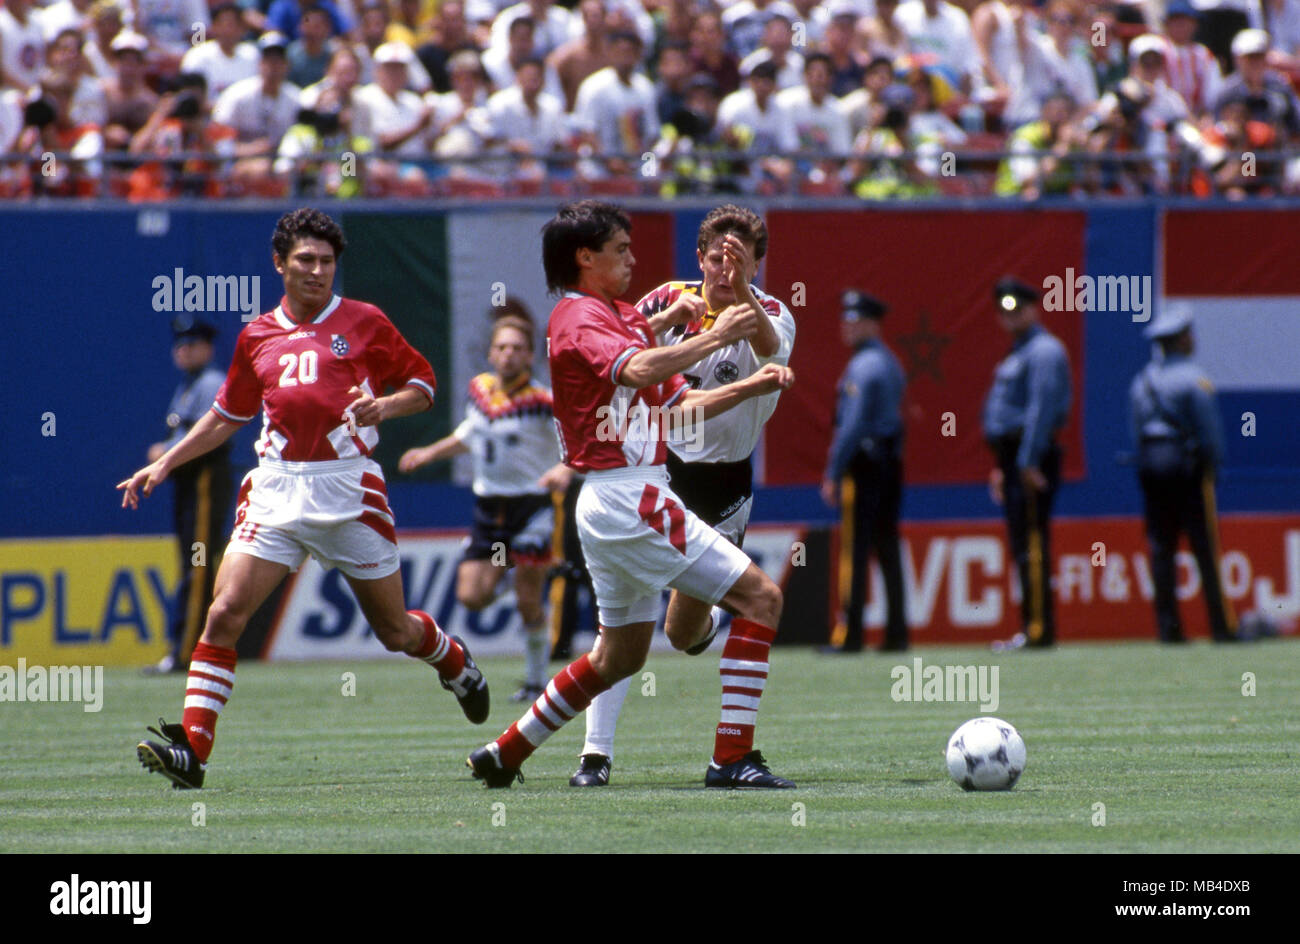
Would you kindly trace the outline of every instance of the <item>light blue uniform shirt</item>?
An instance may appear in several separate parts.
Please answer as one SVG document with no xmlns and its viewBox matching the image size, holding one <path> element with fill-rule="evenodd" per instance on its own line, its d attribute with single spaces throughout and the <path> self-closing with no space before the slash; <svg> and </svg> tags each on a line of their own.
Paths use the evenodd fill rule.
<svg viewBox="0 0 1300 944">
<path fill-rule="evenodd" d="M 903 427 L 900 406 L 905 383 L 904 373 L 896 357 L 890 349 L 878 340 L 871 340 L 860 345 L 839 380 L 837 391 L 836 426 L 828 459 L 826 477 L 832 481 L 841 478 L 854 454 L 874 440 L 901 436 Z"/>
<path fill-rule="evenodd" d="M 1144 439 L 1190 439 L 1202 458 L 1215 470 L 1221 463 L 1224 449 L 1222 429 L 1211 382 L 1200 368 L 1184 354 L 1169 354 L 1162 357 L 1158 355 L 1134 378 L 1130 390 L 1130 425 L 1134 442 L 1139 443 Z"/>
<path fill-rule="evenodd" d="M 1071 404 L 1071 381 L 1067 353 L 1062 343 L 1037 323 L 1015 342 L 1011 352 L 996 368 L 993 385 L 984 405 L 983 424 L 985 437 L 991 440 L 1016 434 L 1022 437 L 1017 457 L 1017 467 L 1038 467 L 1053 437 L 1066 422 Z"/>
<path fill-rule="evenodd" d="M 225 378 L 224 374 L 209 365 L 197 374 L 190 375 L 178 386 L 169 405 L 166 422 L 172 433 L 164 444 L 168 450 L 182 440 L 195 423 L 210 409 Z"/>
</svg>

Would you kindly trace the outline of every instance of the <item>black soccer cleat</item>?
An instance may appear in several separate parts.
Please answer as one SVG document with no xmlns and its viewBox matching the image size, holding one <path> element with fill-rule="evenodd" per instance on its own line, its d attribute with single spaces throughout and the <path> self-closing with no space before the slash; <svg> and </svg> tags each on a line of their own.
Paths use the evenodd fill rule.
<svg viewBox="0 0 1300 944">
<path fill-rule="evenodd" d="M 482 780 L 487 788 L 509 788 L 516 778 L 522 783 L 524 779 L 520 768 L 507 768 L 503 766 L 499 754 L 499 748 L 496 742 L 492 742 L 474 751 L 466 761 L 466 765 L 472 769 L 474 779 Z"/>
<path fill-rule="evenodd" d="M 709 630 L 702 640 L 684 650 L 685 654 L 692 656 L 697 656 L 705 652 L 709 647 L 715 638 L 717 634 L 720 621 L 711 611 L 710 616 L 711 625 Z"/>
<path fill-rule="evenodd" d="M 168 724 L 159 718 L 160 731 L 150 726 L 147 730 L 167 740 L 169 744 L 165 745 L 146 740 L 138 743 L 136 750 L 139 761 L 147 771 L 161 773 L 172 781 L 174 789 L 199 789 L 203 785 L 206 765 L 200 762 L 190 745 L 182 724 Z"/>
<path fill-rule="evenodd" d="M 591 753 L 582 755 L 579 769 L 570 778 L 569 785 L 575 787 L 596 787 L 608 785 L 612 766 L 610 758 L 598 753 Z"/>
<path fill-rule="evenodd" d="M 439 677 L 442 687 L 453 692 L 467 719 L 473 724 L 481 724 L 488 718 L 490 707 L 489 691 L 486 680 L 474 661 L 466 645 L 461 637 L 452 635 L 450 639 L 460 646 L 464 653 L 466 677 L 461 681 L 455 683 Z"/>
<path fill-rule="evenodd" d="M 733 763 L 718 767 L 711 763 L 706 773 L 705 784 L 708 788 L 735 789 L 739 788 L 792 789 L 797 788 L 795 783 L 772 774 L 766 765 L 760 751 L 754 750 Z"/>
</svg>

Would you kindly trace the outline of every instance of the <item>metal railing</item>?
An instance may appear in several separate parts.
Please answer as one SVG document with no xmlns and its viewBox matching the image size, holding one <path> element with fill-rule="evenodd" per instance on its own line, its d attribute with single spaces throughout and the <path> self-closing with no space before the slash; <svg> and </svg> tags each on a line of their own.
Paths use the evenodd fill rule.
<svg viewBox="0 0 1300 944">
<path fill-rule="evenodd" d="M 356 178 L 355 196 L 465 196 L 479 199 L 602 194 L 654 196 L 719 193 L 756 194 L 766 196 L 854 196 L 858 183 L 893 175 L 916 186 L 900 200 L 924 195 L 925 187 L 938 196 L 992 196 L 995 179 L 1004 161 L 1050 161 L 1065 168 L 1052 179 L 1065 193 L 1102 198 L 1134 192 L 1179 195 L 1193 194 L 1193 179 L 1209 197 L 1221 192 L 1197 155 L 1186 148 L 1163 156 L 1132 152 L 1024 152 L 955 148 L 829 155 L 819 151 L 770 153 L 712 150 L 662 156 L 654 154 L 586 155 L 567 152 L 528 157 L 490 151 L 458 157 L 412 156 L 391 152 L 320 151 L 290 159 L 265 155 L 259 160 L 290 169 L 250 175 L 239 171 L 250 159 L 194 151 L 150 156 L 109 151 L 89 160 L 64 152 L 0 154 L 0 200 L 81 195 L 76 184 L 104 199 L 132 198 L 132 174 L 147 166 L 170 198 L 216 193 L 228 197 L 331 196 L 331 185 Z M 1284 190 L 1285 165 L 1300 158 L 1300 148 L 1249 153 L 1254 174 L 1244 178 L 1243 187 L 1275 194 Z M 785 178 L 766 169 L 772 159 L 793 170 Z M 402 168 L 402 174 L 378 173 L 384 168 Z M 919 167 L 938 168 L 938 173 L 921 173 Z M 620 174 L 608 169 L 618 162 Z"/>
</svg>

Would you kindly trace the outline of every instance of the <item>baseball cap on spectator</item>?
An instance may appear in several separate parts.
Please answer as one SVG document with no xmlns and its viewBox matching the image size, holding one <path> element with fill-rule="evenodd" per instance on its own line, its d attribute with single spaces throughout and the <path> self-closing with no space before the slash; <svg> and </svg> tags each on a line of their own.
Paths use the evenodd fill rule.
<svg viewBox="0 0 1300 944">
<path fill-rule="evenodd" d="M 742 79 L 748 78 L 756 67 L 761 64 L 774 64 L 771 51 L 765 48 L 760 48 L 742 62 L 739 70 L 739 74 Z"/>
<path fill-rule="evenodd" d="M 279 50 L 281 54 L 286 53 L 289 44 L 288 40 L 282 33 L 275 31 L 269 31 L 262 34 L 257 41 L 257 46 L 262 55 L 272 50 Z"/>
<path fill-rule="evenodd" d="M 910 86 L 902 83 L 894 83 L 884 88 L 880 93 L 879 102 L 888 109 L 894 109 L 905 110 L 911 108 L 915 100 L 914 92 Z"/>
<path fill-rule="evenodd" d="M 115 53 L 120 53 L 124 51 L 133 51 L 143 54 L 149 49 L 149 43 L 146 37 L 133 31 L 123 30 L 114 37 L 110 44 L 110 52 Z"/>
<path fill-rule="evenodd" d="M 1129 60 L 1135 60 L 1148 53 L 1155 53 L 1164 58 L 1165 52 L 1163 39 L 1155 34 L 1145 33 L 1133 39 L 1129 47 Z"/>
<path fill-rule="evenodd" d="M 856 4 L 851 0 L 832 0 L 827 5 L 827 12 L 830 19 L 835 19 L 841 17 L 858 18 L 858 10 Z"/>
<path fill-rule="evenodd" d="M 1196 19 L 1200 19 L 1200 12 L 1187 0 L 1173 0 L 1167 5 L 1165 16 L 1166 21 L 1176 16 L 1181 16 L 1190 17 Z"/>
<path fill-rule="evenodd" d="M 374 51 L 373 61 L 377 64 L 391 64 L 396 63 L 410 66 L 415 59 L 413 51 L 403 42 L 391 41 L 382 44 Z"/>
<path fill-rule="evenodd" d="M 1265 30 L 1252 28 L 1241 30 L 1233 39 L 1231 45 L 1231 51 L 1234 56 L 1243 56 L 1268 52 L 1271 46 L 1271 40 L 1269 35 Z"/>
</svg>

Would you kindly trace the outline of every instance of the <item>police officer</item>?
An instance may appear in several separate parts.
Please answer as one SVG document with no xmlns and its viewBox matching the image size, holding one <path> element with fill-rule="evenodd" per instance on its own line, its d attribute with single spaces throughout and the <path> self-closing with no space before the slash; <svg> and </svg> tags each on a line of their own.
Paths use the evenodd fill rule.
<svg viewBox="0 0 1300 944">
<path fill-rule="evenodd" d="M 171 650 L 157 665 L 145 670 L 150 674 L 186 671 L 210 604 L 218 561 L 212 556 L 218 551 L 228 523 L 232 491 L 229 443 L 176 469 L 171 477 L 174 484 L 174 526 L 180 546 L 180 579 L 170 628 Z M 172 398 L 166 416 L 170 437 L 149 447 L 148 459 L 151 463 L 182 439 L 193 425 L 209 411 L 225 375 L 211 365 L 216 328 L 185 313 L 173 319 L 173 362 L 185 375 Z"/>
<path fill-rule="evenodd" d="M 990 492 L 994 502 L 1004 506 L 1011 552 L 1017 566 L 1021 590 L 1022 631 L 998 648 L 1051 647 L 1055 640 L 1049 534 L 1050 514 L 1060 480 L 1061 451 L 1055 437 L 1067 420 L 1071 399 L 1071 381 L 1067 354 L 1061 342 L 1040 325 L 1039 293 L 1016 278 L 1006 277 L 995 285 L 994 300 L 1002 327 L 1012 336 L 1012 350 L 997 366 L 992 387 L 984 405 L 983 424 L 985 436 L 997 463 L 990 475 Z"/>
<path fill-rule="evenodd" d="M 1175 556 L 1181 531 L 1186 533 L 1197 561 L 1214 639 L 1221 642 L 1236 641 L 1236 619 L 1221 587 L 1214 480 L 1223 455 L 1223 439 L 1211 384 L 1201 369 L 1190 360 L 1194 347 L 1191 313 L 1185 306 L 1170 306 L 1147 329 L 1146 336 L 1157 343 L 1151 362 L 1135 377 L 1130 389 L 1131 429 L 1136 443 L 1139 481 L 1144 495 L 1146 529 L 1150 550 L 1159 640 L 1173 644 L 1184 641 L 1175 592 L 1176 580 Z"/>
<path fill-rule="evenodd" d="M 836 627 L 834 642 L 823 651 L 845 653 L 861 652 L 863 641 L 863 613 L 868 583 L 867 559 L 870 548 L 874 547 L 884 580 L 888 616 L 881 651 L 903 651 L 909 646 L 900 558 L 899 521 L 901 504 L 903 427 L 900 406 L 905 383 L 904 374 L 895 355 L 881 340 L 881 320 L 887 311 L 886 305 L 875 297 L 850 289 L 842 295 L 842 340 L 855 352 L 839 381 L 835 430 L 820 493 L 829 506 L 841 508 L 840 597 L 846 607 L 842 623 Z"/>
</svg>

